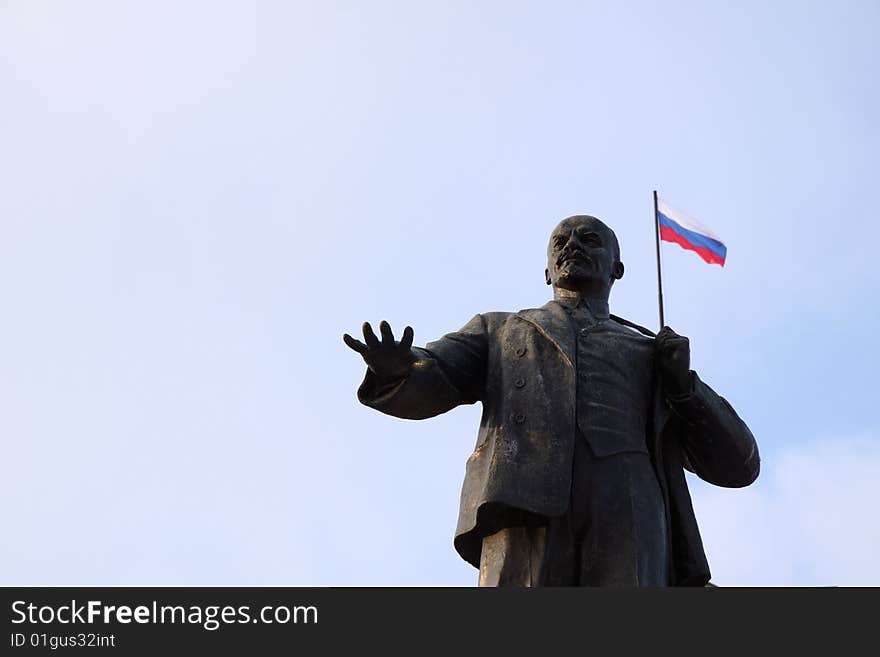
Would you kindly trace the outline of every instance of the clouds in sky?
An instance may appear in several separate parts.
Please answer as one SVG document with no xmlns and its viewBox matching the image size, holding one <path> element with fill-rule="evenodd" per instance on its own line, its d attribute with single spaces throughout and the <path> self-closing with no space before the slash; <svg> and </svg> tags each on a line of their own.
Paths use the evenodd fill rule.
<svg viewBox="0 0 880 657">
<path fill-rule="evenodd" d="M 764 472 L 754 486 L 744 490 L 730 491 L 692 482 L 694 502 L 715 584 L 769 586 L 828 586 L 879 585 L 880 565 L 877 560 L 880 532 L 876 503 L 880 496 L 880 442 L 876 435 L 825 438 L 787 447 L 764 459 Z"/>
</svg>

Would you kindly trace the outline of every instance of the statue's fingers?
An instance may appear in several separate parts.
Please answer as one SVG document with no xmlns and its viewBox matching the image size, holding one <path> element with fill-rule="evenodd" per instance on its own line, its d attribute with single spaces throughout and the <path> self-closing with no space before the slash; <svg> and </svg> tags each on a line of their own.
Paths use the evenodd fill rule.
<svg viewBox="0 0 880 657">
<path fill-rule="evenodd" d="M 348 347 L 361 354 L 368 353 L 369 349 L 365 344 L 354 338 L 348 334 L 344 334 L 343 339 L 345 343 Z"/>
<path fill-rule="evenodd" d="M 384 320 L 380 324 L 380 334 L 381 332 L 383 346 L 389 347 L 393 347 L 395 342 L 392 330 L 388 322 Z"/>
<path fill-rule="evenodd" d="M 672 348 L 687 341 L 687 338 L 676 333 L 668 327 L 665 327 L 657 334 L 656 339 L 659 345 L 664 348 Z"/>
<path fill-rule="evenodd" d="M 400 348 L 404 350 L 409 350 L 412 346 L 414 334 L 412 327 L 408 326 L 404 330 L 402 336 L 400 344 Z"/>
<path fill-rule="evenodd" d="M 377 348 L 381 345 L 380 344 L 369 322 L 365 322 L 363 325 L 363 333 L 366 344 L 370 349 Z"/>
</svg>

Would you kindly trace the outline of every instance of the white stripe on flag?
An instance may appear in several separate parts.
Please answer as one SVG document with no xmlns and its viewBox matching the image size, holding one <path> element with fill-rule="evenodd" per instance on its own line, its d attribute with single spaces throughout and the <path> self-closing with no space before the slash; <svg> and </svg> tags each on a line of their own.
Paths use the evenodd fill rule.
<svg viewBox="0 0 880 657">
<path fill-rule="evenodd" d="M 658 197 L 658 211 L 679 224 L 684 228 L 711 238 L 719 242 L 724 242 L 708 228 L 697 220 L 683 212 L 674 208 Z"/>
</svg>

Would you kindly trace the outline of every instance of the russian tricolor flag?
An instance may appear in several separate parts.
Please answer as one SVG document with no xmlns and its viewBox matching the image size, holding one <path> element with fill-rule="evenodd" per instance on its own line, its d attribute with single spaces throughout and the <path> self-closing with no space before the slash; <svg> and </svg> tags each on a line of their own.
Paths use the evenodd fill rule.
<svg viewBox="0 0 880 657">
<path fill-rule="evenodd" d="M 668 205 L 663 200 L 658 198 L 657 203 L 659 230 L 661 240 L 679 244 L 682 248 L 694 251 L 705 261 L 710 264 L 718 264 L 724 267 L 727 249 L 720 239 L 711 231 L 696 220 L 682 212 Z"/>
</svg>

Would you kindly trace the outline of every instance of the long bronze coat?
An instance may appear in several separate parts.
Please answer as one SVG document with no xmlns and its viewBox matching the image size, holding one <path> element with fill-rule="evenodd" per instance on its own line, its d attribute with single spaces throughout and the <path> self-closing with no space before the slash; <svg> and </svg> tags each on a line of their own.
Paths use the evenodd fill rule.
<svg viewBox="0 0 880 657">
<path fill-rule="evenodd" d="M 476 315 L 461 330 L 415 350 L 419 357 L 406 378 L 382 382 L 369 370 L 357 394 L 361 402 L 384 413 L 402 418 L 421 419 L 438 415 L 458 405 L 482 401 L 483 411 L 476 448 L 467 461 L 454 547 L 465 560 L 479 568 L 482 538 L 508 525 L 521 523 L 524 515 L 557 516 L 566 512 L 570 493 L 574 441 L 579 437 L 576 425 L 575 334 L 563 306 L 552 301 L 541 308 L 512 313 L 496 312 Z M 753 435 L 731 406 L 693 373 L 694 394 L 674 400 L 667 398 L 656 380 L 646 442 L 664 494 L 673 558 L 673 585 L 703 585 L 710 579 L 709 571 L 684 474 L 684 467 L 708 482 L 723 487 L 743 487 L 753 482 L 759 473 L 759 454 Z M 630 332 L 616 319 L 613 329 Z"/>
</svg>

